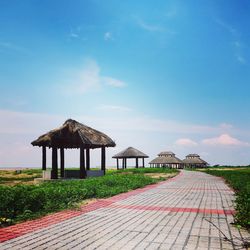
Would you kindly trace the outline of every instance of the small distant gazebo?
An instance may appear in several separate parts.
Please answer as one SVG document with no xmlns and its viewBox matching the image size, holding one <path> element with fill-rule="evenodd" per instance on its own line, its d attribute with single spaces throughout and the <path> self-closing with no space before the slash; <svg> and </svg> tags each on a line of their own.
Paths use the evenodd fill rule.
<svg viewBox="0 0 250 250">
<path fill-rule="evenodd" d="M 136 168 L 140 167 L 139 166 L 139 162 L 138 161 L 141 157 L 142 161 L 142 166 L 144 169 L 145 165 L 144 159 L 149 157 L 147 155 L 140 151 L 132 147 L 128 147 L 128 148 L 113 156 L 112 158 L 116 158 L 117 160 L 117 169 L 119 169 L 119 159 L 122 159 L 122 168 L 125 169 L 127 168 L 127 159 L 135 158 L 136 162 Z"/>
<path fill-rule="evenodd" d="M 165 151 L 160 153 L 159 152 L 158 157 L 157 157 L 150 162 L 149 161 L 150 167 L 162 167 L 177 168 L 183 168 L 183 163 L 180 159 L 176 157 L 174 153 L 170 151 Z"/>
<path fill-rule="evenodd" d="M 51 179 L 58 179 L 58 149 L 60 149 L 60 174 L 61 178 L 64 178 L 64 149 L 71 149 L 80 148 L 80 165 L 79 178 L 86 178 L 86 170 L 90 170 L 90 149 L 101 148 L 101 169 L 105 175 L 106 164 L 105 147 L 115 147 L 116 145 L 114 141 L 109 137 L 103 133 L 69 118 L 62 126 L 53 130 L 41 136 L 36 140 L 31 143 L 33 146 L 37 146 L 42 147 L 42 169 L 46 171 L 46 148 L 52 148 L 52 164 Z"/>
<path fill-rule="evenodd" d="M 207 166 L 208 164 L 207 162 L 200 158 L 201 157 L 197 154 L 190 154 L 185 157 L 187 158 L 183 160 L 184 165 L 185 167 L 196 168 L 203 168 Z"/>
</svg>

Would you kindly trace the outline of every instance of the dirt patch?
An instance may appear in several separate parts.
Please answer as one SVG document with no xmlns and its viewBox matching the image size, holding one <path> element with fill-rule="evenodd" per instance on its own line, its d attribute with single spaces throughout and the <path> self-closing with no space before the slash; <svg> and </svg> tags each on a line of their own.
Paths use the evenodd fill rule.
<svg viewBox="0 0 250 250">
<path fill-rule="evenodd" d="M 35 178 L 39 177 L 43 174 L 30 170 L 30 171 L 23 170 L 25 171 L 17 170 L 0 170 L 0 185 L 3 185 L 14 186 L 18 184 L 29 184 L 27 185 L 33 184 L 34 177 Z"/>
<path fill-rule="evenodd" d="M 171 178 L 177 175 L 179 173 L 146 173 L 143 175 L 148 176 L 155 179 L 164 178 L 166 179 Z"/>
<path fill-rule="evenodd" d="M 213 169 L 215 170 L 224 171 L 228 171 L 239 170 L 243 170 L 247 168 L 217 168 L 219 169 Z"/>
<path fill-rule="evenodd" d="M 228 171 L 243 170 L 248 169 L 250 168 L 246 168 L 242 167 L 244 168 L 214 168 L 202 169 L 198 169 L 196 170 L 203 171 L 211 170 L 215 170 L 218 171 L 216 170 L 221 171 Z"/>
<path fill-rule="evenodd" d="M 133 172 L 120 172 L 122 173 L 118 173 L 124 175 L 133 174 Z"/>
</svg>

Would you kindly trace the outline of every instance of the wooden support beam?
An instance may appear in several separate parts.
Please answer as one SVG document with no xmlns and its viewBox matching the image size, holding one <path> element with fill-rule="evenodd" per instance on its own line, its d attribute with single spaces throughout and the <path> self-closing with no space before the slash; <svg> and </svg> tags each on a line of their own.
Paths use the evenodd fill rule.
<svg viewBox="0 0 250 250">
<path fill-rule="evenodd" d="M 126 168 L 125 167 L 125 162 L 123 157 L 122 159 L 122 169 Z"/>
<path fill-rule="evenodd" d="M 127 158 L 124 159 L 125 161 L 124 165 L 125 163 L 125 169 L 127 169 Z"/>
<path fill-rule="evenodd" d="M 52 168 L 51 175 L 51 179 L 58 179 L 58 164 L 57 153 L 57 149 L 56 147 L 52 147 Z"/>
<path fill-rule="evenodd" d="M 80 179 L 82 179 L 86 178 L 86 174 L 85 163 L 85 152 L 84 148 L 80 148 Z"/>
<path fill-rule="evenodd" d="M 145 167 L 145 162 L 143 157 L 142 160 L 143 165 L 142 163 L 144 169 Z"/>
<path fill-rule="evenodd" d="M 46 170 L 46 148 L 44 145 L 42 148 L 42 170 Z"/>
<path fill-rule="evenodd" d="M 106 156 L 105 147 L 102 147 L 101 150 L 101 170 L 105 171 L 104 172 L 105 175 L 106 167 Z"/>
<path fill-rule="evenodd" d="M 138 168 L 138 158 L 136 158 L 136 168 Z"/>
<path fill-rule="evenodd" d="M 117 170 L 119 170 L 119 159 L 117 157 L 116 161 L 117 159 Z"/>
<path fill-rule="evenodd" d="M 60 174 L 61 178 L 64 178 L 64 171 L 65 167 L 64 152 L 64 148 L 60 148 Z"/>
<path fill-rule="evenodd" d="M 86 170 L 90 170 L 90 150 L 88 147 L 86 150 Z"/>
</svg>

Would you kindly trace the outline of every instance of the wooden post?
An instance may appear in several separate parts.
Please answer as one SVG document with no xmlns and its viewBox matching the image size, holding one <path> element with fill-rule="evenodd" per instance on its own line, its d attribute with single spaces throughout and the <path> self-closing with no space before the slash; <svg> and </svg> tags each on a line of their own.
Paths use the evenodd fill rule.
<svg viewBox="0 0 250 250">
<path fill-rule="evenodd" d="M 104 172 L 104 176 L 105 175 L 106 167 L 106 158 L 105 151 L 105 147 L 102 147 L 101 150 L 101 170 L 105 171 Z"/>
<path fill-rule="evenodd" d="M 86 170 L 90 170 L 90 150 L 88 147 L 86 150 Z"/>
<path fill-rule="evenodd" d="M 125 169 L 127 169 L 127 158 L 124 159 L 125 163 L 124 162 L 125 165 Z"/>
<path fill-rule="evenodd" d="M 145 168 L 145 163 L 144 158 L 142 158 L 143 168 Z"/>
<path fill-rule="evenodd" d="M 82 179 L 86 178 L 86 174 L 85 163 L 85 152 L 84 148 L 81 147 L 80 150 L 80 179 Z"/>
<path fill-rule="evenodd" d="M 46 170 L 46 148 L 44 145 L 42 148 L 42 170 Z"/>
<path fill-rule="evenodd" d="M 116 161 L 117 159 L 117 170 L 119 170 L 119 159 L 117 157 Z"/>
<path fill-rule="evenodd" d="M 64 148 L 60 148 L 60 172 L 61 178 L 64 178 L 64 169 L 65 165 L 64 156 Z"/>
<path fill-rule="evenodd" d="M 58 179 L 58 166 L 57 153 L 57 149 L 56 147 L 52 147 L 52 168 L 51 175 L 51 179 Z"/>
<path fill-rule="evenodd" d="M 136 158 L 136 168 L 138 168 L 138 158 Z"/>
<path fill-rule="evenodd" d="M 123 157 L 122 159 L 122 169 L 126 168 L 125 167 L 125 162 Z"/>
</svg>

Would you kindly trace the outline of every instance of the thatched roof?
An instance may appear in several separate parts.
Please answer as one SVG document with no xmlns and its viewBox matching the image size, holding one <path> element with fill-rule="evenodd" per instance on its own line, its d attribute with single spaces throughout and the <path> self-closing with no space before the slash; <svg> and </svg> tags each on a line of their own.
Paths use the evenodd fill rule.
<svg viewBox="0 0 250 250">
<path fill-rule="evenodd" d="M 183 163 L 186 164 L 193 164 L 202 165 L 207 164 L 207 162 L 200 158 L 201 157 L 197 154 L 190 154 L 185 157 L 187 158 L 183 160 Z"/>
<path fill-rule="evenodd" d="M 148 158 L 148 155 L 147 155 L 140 151 L 132 147 L 128 147 L 128 148 L 113 156 L 112 158 Z"/>
<path fill-rule="evenodd" d="M 165 151 L 160 153 L 159 152 L 158 157 L 157 157 L 150 162 L 148 163 L 151 164 L 182 164 L 183 162 L 179 158 L 175 157 L 175 154 L 173 152 L 169 151 Z"/>
<path fill-rule="evenodd" d="M 169 151 L 164 151 L 160 153 L 159 152 L 158 156 L 175 156 L 175 154 L 173 152 Z"/>
<path fill-rule="evenodd" d="M 188 158 L 189 158 L 192 157 L 190 158 L 195 157 L 201 157 L 197 154 L 189 154 L 185 157 Z"/>
<path fill-rule="evenodd" d="M 106 147 L 115 147 L 116 145 L 114 141 L 109 137 L 103 133 L 69 118 L 61 127 L 52 130 L 45 134 L 41 136 L 36 140 L 31 143 L 34 146 L 42 146 L 62 148 L 74 148 L 87 147 L 91 148 Z"/>
<path fill-rule="evenodd" d="M 151 164 L 181 164 L 183 163 L 179 158 L 175 157 L 158 157 L 154 159 L 150 162 L 148 163 Z"/>
</svg>

